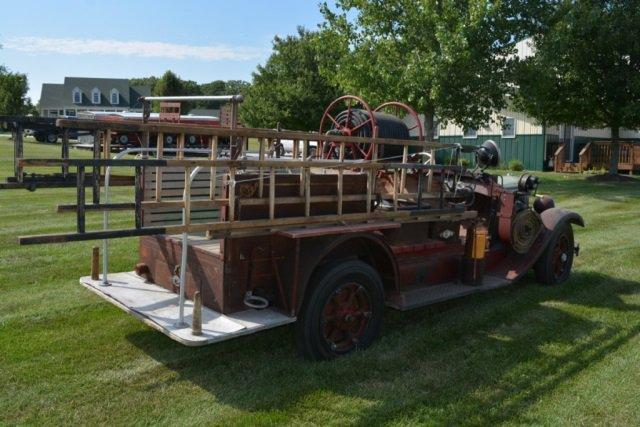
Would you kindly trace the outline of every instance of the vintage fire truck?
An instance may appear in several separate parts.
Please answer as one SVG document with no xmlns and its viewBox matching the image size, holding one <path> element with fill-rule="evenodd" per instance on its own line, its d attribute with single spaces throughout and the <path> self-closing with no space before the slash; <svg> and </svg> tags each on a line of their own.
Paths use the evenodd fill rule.
<svg viewBox="0 0 640 427">
<path fill-rule="evenodd" d="M 539 283 L 557 285 L 568 279 L 577 250 L 571 225 L 585 226 L 580 215 L 555 206 L 550 196 L 537 196 L 538 178 L 526 173 L 519 177 L 493 175 L 488 169 L 500 164 L 499 148 L 490 140 L 476 147 L 425 141 L 418 116 L 406 105 L 391 102 L 373 110 L 360 98 L 345 95 L 327 107 L 319 132 L 278 131 L 261 129 L 199 126 L 191 124 L 60 119 L 57 125 L 96 132 L 146 132 L 158 135 L 157 146 L 126 150 L 112 158 L 86 159 L 19 159 L 22 167 L 65 165 L 77 171 L 76 231 L 70 233 L 20 237 L 20 244 L 54 243 L 83 240 L 103 240 L 102 267 L 95 247 L 92 274 L 79 280 L 85 287 L 182 344 L 195 347 L 294 322 L 299 350 L 304 357 L 316 360 L 331 358 L 369 347 L 380 332 L 385 306 L 405 310 L 510 285 L 533 269 Z M 108 239 L 139 236 L 139 257 L 131 260 L 131 272 L 109 272 Z M 111 167 L 131 167 L 135 174 L 134 202 L 110 204 L 108 196 Z M 206 154 L 186 147 L 163 148 L 162 134 L 199 135 L 207 140 Z M 100 203 L 86 203 L 84 193 L 86 172 L 103 170 Z M 127 209 L 134 212 L 135 228 L 109 229 L 109 211 Z M 282 139 L 294 141 L 291 157 L 270 158 L 270 149 Z M 85 214 L 101 210 L 104 216 L 103 229 L 86 230 Z M 220 138 L 230 139 L 232 156 L 220 159 L 217 148 Z M 448 165 L 435 164 L 436 150 L 448 150 L 454 160 Z M 475 168 L 464 168 L 455 160 L 464 154 L 475 156 Z"/>
</svg>

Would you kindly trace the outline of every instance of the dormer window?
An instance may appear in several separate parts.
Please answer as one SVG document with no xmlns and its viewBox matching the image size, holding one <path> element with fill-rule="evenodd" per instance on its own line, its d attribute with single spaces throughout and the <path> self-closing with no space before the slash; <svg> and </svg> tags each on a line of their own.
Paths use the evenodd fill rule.
<svg viewBox="0 0 640 427">
<path fill-rule="evenodd" d="M 119 92 L 117 89 L 113 88 L 110 93 L 110 103 L 113 105 L 118 105 L 119 103 Z"/>
<path fill-rule="evenodd" d="M 73 89 L 72 94 L 72 102 L 76 104 L 78 104 L 82 103 L 82 91 L 77 87 Z"/>
<path fill-rule="evenodd" d="M 94 104 L 100 104 L 100 100 L 101 96 L 100 90 L 96 87 L 92 89 L 92 97 L 91 97 L 93 105 Z"/>
</svg>

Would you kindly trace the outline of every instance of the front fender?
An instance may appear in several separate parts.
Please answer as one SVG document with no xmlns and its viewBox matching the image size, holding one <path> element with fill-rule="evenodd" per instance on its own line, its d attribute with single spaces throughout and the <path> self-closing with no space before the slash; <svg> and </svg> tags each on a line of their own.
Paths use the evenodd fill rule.
<svg viewBox="0 0 640 427">
<path fill-rule="evenodd" d="M 554 232 L 559 227 L 563 225 L 567 222 L 578 225 L 585 228 L 585 224 L 583 218 L 578 214 L 574 212 L 561 208 L 554 207 L 546 210 L 541 213 L 541 217 L 543 224 L 547 230 Z"/>
<path fill-rule="evenodd" d="M 540 216 L 543 224 L 543 229 L 529 251 L 525 254 L 520 254 L 511 250 L 507 251 L 505 258 L 495 267 L 489 272 L 493 275 L 511 281 L 515 281 L 521 277 L 532 268 L 547 248 L 552 239 L 565 223 L 569 223 L 578 225 L 584 228 L 585 224 L 583 218 L 577 213 L 560 208 L 551 208 L 542 212 Z"/>
</svg>

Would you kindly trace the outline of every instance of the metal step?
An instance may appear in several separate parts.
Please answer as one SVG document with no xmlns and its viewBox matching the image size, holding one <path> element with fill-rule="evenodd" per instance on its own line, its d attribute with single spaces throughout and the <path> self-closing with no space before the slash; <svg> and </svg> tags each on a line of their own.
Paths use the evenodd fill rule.
<svg viewBox="0 0 640 427">
<path fill-rule="evenodd" d="M 471 285 L 465 285 L 458 282 L 452 282 L 436 285 L 417 286 L 395 293 L 390 294 L 387 299 L 386 304 L 391 307 L 401 310 L 407 310 L 449 300 L 480 292 L 488 291 L 511 284 L 513 282 L 502 278 L 489 275 L 484 275 L 483 284 L 475 286 Z"/>
</svg>

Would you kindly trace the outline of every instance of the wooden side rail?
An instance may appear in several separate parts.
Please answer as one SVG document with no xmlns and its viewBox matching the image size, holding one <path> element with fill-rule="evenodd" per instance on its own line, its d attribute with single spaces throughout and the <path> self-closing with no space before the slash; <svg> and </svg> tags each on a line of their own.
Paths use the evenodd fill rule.
<svg viewBox="0 0 640 427">
<path fill-rule="evenodd" d="M 298 141 L 327 141 L 362 144 L 411 146 L 425 148 L 451 148 L 460 147 L 466 150 L 476 150 L 476 146 L 469 145 L 447 144 L 423 141 L 360 137 L 336 135 L 325 135 L 317 133 L 294 131 L 279 131 L 270 129 L 248 128 L 230 128 L 178 123 L 156 123 L 95 121 L 79 119 L 58 119 L 56 123 L 59 128 L 72 128 L 82 130 L 108 130 L 118 132 L 139 132 L 179 134 L 193 134 L 205 136 L 240 138 L 253 138 L 271 140 L 284 139 Z"/>
<path fill-rule="evenodd" d="M 387 221 L 409 222 L 422 221 L 426 222 L 439 221 L 455 221 L 474 218 L 478 215 L 476 211 L 466 211 L 461 207 L 441 210 L 381 212 L 315 216 L 226 222 L 194 224 L 164 227 L 145 227 L 138 229 L 127 229 L 103 231 L 93 231 L 82 233 L 66 233 L 19 237 L 20 245 L 55 243 L 104 239 L 163 234 L 172 234 L 202 232 L 208 232 L 215 238 L 229 237 L 240 232 L 243 236 L 264 234 L 277 230 L 298 226 L 315 226 L 332 225 L 338 223 L 359 223 L 382 220 Z"/>
</svg>

